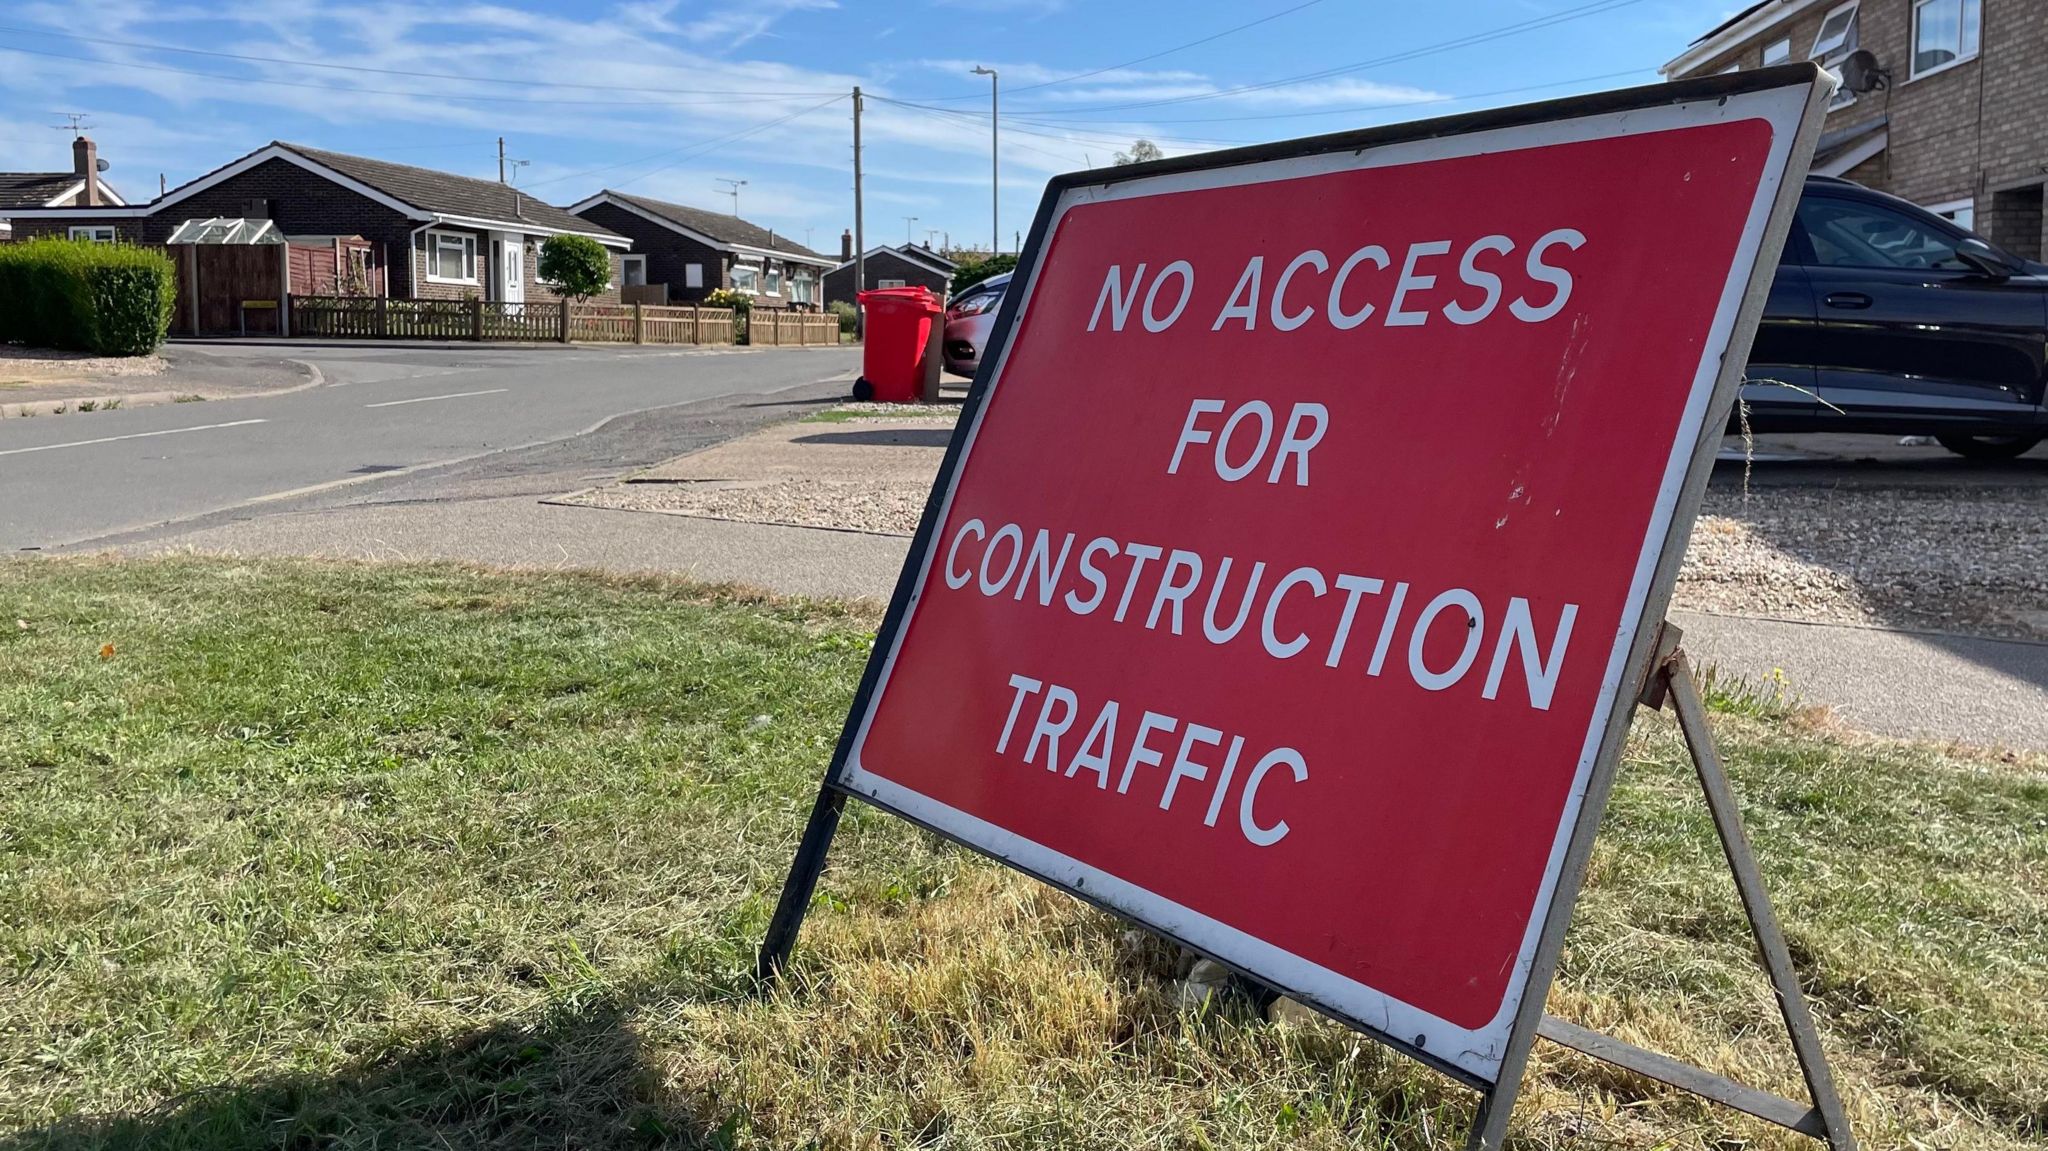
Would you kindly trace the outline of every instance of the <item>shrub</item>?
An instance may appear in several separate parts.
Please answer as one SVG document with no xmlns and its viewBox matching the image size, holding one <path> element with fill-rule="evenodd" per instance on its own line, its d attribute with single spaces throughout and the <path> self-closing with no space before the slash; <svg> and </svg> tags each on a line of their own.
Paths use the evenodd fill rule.
<svg viewBox="0 0 2048 1151">
<path fill-rule="evenodd" d="M 1014 270 L 1019 258 L 1013 254 L 997 254 L 992 256 L 963 263 L 957 268 L 950 284 L 950 294 L 956 295 L 992 276 Z"/>
<path fill-rule="evenodd" d="M 560 295 L 582 301 L 606 291 L 611 283 L 611 257 L 602 244 L 588 237 L 573 235 L 555 235 L 543 242 L 537 266 L 538 278 Z"/>
<path fill-rule="evenodd" d="M 858 323 L 858 308 L 854 303 L 844 300 L 834 300 L 828 306 L 828 310 L 837 317 L 840 334 L 851 335 L 856 332 Z"/>
<path fill-rule="evenodd" d="M 147 355 L 163 341 L 173 313 L 176 287 L 174 266 L 162 251 L 123 244 L 107 245 L 52 238 L 0 246 L 0 341 L 118 356 Z"/>
<path fill-rule="evenodd" d="M 707 306 L 729 308 L 734 312 L 734 343 L 746 343 L 748 326 L 753 297 L 733 289 L 719 288 L 704 296 L 703 304 Z"/>
</svg>

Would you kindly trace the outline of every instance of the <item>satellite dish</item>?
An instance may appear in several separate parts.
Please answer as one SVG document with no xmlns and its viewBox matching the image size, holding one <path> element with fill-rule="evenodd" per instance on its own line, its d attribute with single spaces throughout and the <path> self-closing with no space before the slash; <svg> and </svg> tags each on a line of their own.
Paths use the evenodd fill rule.
<svg viewBox="0 0 2048 1151">
<path fill-rule="evenodd" d="M 1880 67 L 1874 53 L 1867 49 L 1858 49 L 1845 58 L 1841 66 L 1841 72 L 1844 89 L 1853 93 L 1866 93 L 1888 86 L 1890 72 Z"/>
<path fill-rule="evenodd" d="M 100 172 L 105 172 L 109 170 L 111 166 L 109 161 L 103 158 L 96 159 L 96 170 Z"/>
</svg>

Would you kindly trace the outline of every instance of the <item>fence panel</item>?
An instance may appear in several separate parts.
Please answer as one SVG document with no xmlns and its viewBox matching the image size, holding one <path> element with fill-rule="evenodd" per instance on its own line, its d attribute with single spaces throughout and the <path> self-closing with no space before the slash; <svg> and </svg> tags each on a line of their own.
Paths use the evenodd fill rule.
<svg viewBox="0 0 2048 1151">
<path fill-rule="evenodd" d="M 748 342 L 755 346 L 832 346 L 838 344 L 838 323 L 836 315 L 772 310 L 755 310 L 749 318 Z"/>
<path fill-rule="evenodd" d="M 702 307 L 594 304 L 564 305 L 554 302 L 505 303 L 469 300 L 397 300 L 365 297 L 293 296 L 291 300 L 293 332 L 306 337 L 337 338 L 556 342 L 566 339 L 590 342 L 709 345 L 734 343 L 735 318 L 732 309 Z M 795 319 L 788 321 L 784 343 L 800 342 Z M 833 343 L 837 340 L 836 318 L 809 316 L 802 319 L 831 323 Z"/>
</svg>

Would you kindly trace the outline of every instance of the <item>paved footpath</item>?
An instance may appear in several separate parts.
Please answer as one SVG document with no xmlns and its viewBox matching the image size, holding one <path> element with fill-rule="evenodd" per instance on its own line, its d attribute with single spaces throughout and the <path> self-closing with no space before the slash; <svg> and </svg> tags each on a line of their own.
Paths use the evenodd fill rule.
<svg viewBox="0 0 2048 1151">
<path fill-rule="evenodd" d="M 435 503 L 380 503 L 270 516 L 213 526 L 130 548 L 139 552 L 171 549 L 378 559 L 455 559 L 495 565 L 677 574 L 706 581 L 744 583 L 794 595 L 888 598 L 909 545 L 900 537 L 543 504 L 524 495 Z M 1780 668 L 1802 702 L 1832 706 L 1851 727 L 1881 734 L 2048 751 L 2048 645 L 1698 613 L 1673 612 L 1698 665 L 1757 680 Z"/>
</svg>

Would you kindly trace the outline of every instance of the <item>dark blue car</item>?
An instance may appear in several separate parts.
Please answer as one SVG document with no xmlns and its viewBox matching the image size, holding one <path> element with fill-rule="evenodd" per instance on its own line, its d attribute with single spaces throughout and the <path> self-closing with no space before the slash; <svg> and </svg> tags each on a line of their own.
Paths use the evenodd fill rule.
<svg viewBox="0 0 2048 1151">
<path fill-rule="evenodd" d="M 1950 221 L 1902 200 L 1837 178 L 1813 177 L 1806 186 L 1752 351 L 1743 394 L 1756 432 L 1855 432 L 1929 435 L 1956 454 L 1983 459 L 2015 458 L 2048 437 L 2048 266 L 2004 251 Z"/>
</svg>

